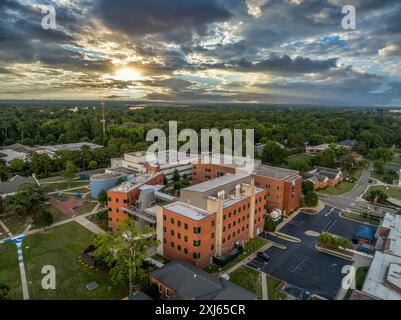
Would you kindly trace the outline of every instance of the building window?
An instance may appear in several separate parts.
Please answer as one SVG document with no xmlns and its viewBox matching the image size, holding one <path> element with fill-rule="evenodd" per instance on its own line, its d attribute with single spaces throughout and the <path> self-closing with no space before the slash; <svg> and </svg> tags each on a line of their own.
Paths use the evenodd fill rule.
<svg viewBox="0 0 401 320">
<path fill-rule="evenodd" d="M 112 210 L 112 208 L 107 209 L 109 210 L 110 213 Z"/>
<path fill-rule="evenodd" d="M 225 221 L 227 217 L 226 216 L 225 214 L 223 217 L 224 222 Z"/>
<path fill-rule="evenodd" d="M 228 229 L 232 228 L 231 227 L 231 224 L 228 224 Z"/>
<path fill-rule="evenodd" d="M 234 221 L 233 224 L 233 226 L 236 226 L 236 221 Z"/>
<path fill-rule="evenodd" d="M 228 242 L 231 238 L 231 235 L 228 235 Z"/>
<path fill-rule="evenodd" d="M 213 244 L 211 247 L 211 251 L 213 251 L 215 247 Z"/>
<path fill-rule="evenodd" d="M 226 227 L 224 225 L 223 230 L 224 233 L 226 231 Z"/>
<path fill-rule="evenodd" d="M 171 242 L 171 247 L 174 248 L 175 246 L 174 242 Z"/>
<path fill-rule="evenodd" d="M 196 247 L 200 247 L 201 243 L 201 240 L 193 240 L 193 246 Z"/>
<path fill-rule="evenodd" d="M 199 259 L 200 257 L 200 253 L 195 253 L 194 251 L 193 256 L 194 259 Z"/>
<path fill-rule="evenodd" d="M 184 254 L 188 254 L 188 249 L 184 248 L 184 251 L 183 249 Z"/>
<path fill-rule="evenodd" d="M 171 236 L 174 236 L 174 230 L 170 230 L 172 231 L 170 232 Z"/>
<path fill-rule="evenodd" d="M 222 243 L 224 244 L 226 241 L 225 237 L 224 239 L 223 237 Z"/>
<path fill-rule="evenodd" d="M 214 239 L 215 235 L 214 231 L 211 235 L 211 239 Z"/>
<path fill-rule="evenodd" d="M 181 227 L 181 221 L 177 221 L 177 226 L 180 227 Z"/>
<path fill-rule="evenodd" d="M 241 206 L 238 210 L 239 214 L 241 211 Z"/>
<path fill-rule="evenodd" d="M 164 238 L 163 241 L 164 244 L 168 243 L 167 242 L 166 238 Z"/>
<path fill-rule="evenodd" d="M 181 246 L 179 245 L 177 245 L 177 250 L 180 251 L 181 251 Z"/>
<path fill-rule="evenodd" d="M 165 295 L 168 299 L 170 297 L 170 293 L 169 289 L 166 289 L 166 295 Z"/>
<path fill-rule="evenodd" d="M 166 227 L 163 227 L 163 232 L 166 233 Z"/>
<path fill-rule="evenodd" d="M 171 224 L 174 224 L 174 218 L 171 218 L 170 220 Z"/>
<path fill-rule="evenodd" d="M 123 201 L 124 204 L 127 204 L 128 202 L 127 198 L 126 200 L 125 198 Z"/>
<path fill-rule="evenodd" d="M 211 223 L 212 228 L 214 225 L 215 227 L 215 223 L 214 219 Z"/>
<path fill-rule="evenodd" d="M 163 287 L 160 283 L 159 285 L 159 291 L 162 295 L 163 291 Z"/>
<path fill-rule="evenodd" d="M 201 232 L 201 227 L 195 227 L 194 226 L 193 231 L 195 234 L 200 234 Z"/>
<path fill-rule="evenodd" d="M 163 215 L 163 220 L 166 221 L 167 219 L 166 215 Z"/>
<path fill-rule="evenodd" d="M 246 209 L 246 205 L 244 205 L 243 208 L 244 211 Z"/>
<path fill-rule="evenodd" d="M 185 223 L 184 225 L 184 229 L 188 230 L 188 224 Z"/>
<path fill-rule="evenodd" d="M 181 233 L 178 233 L 177 235 L 178 239 L 181 239 Z"/>
<path fill-rule="evenodd" d="M 184 236 L 184 242 L 188 242 L 188 237 L 186 236 Z"/>
<path fill-rule="evenodd" d="M 118 203 L 119 201 L 119 199 L 117 197 L 115 202 Z"/>
</svg>

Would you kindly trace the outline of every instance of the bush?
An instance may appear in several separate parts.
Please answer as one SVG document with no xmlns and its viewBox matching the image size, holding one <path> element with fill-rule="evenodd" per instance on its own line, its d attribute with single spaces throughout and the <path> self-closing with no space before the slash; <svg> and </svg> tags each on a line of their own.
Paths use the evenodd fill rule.
<svg viewBox="0 0 401 320">
<path fill-rule="evenodd" d="M 338 249 L 340 247 L 347 249 L 351 248 L 352 246 L 349 240 L 345 239 L 346 238 L 336 237 L 334 236 L 324 232 L 319 235 L 318 240 L 319 245 L 330 247 Z"/>
<path fill-rule="evenodd" d="M 8 297 L 11 291 L 10 287 L 8 285 L 0 283 L 0 301 L 3 300 L 8 300 Z"/>
<path fill-rule="evenodd" d="M 264 230 L 267 232 L 275 232 L 276 230 L 276 224 L 271 217 L 268 217 L 265 222 Z"/>
<path fill-rule="evenodd" d="M 309 207 L 316 207 L 318 203 L 319 198 L 318 197 L 317 193 L 312 191 L 309 191 L 305 196 L 304 200 L 306 205 Z"/>
<path fill-rule="evenodd" d="M 312 181 L 308 180 L 306 181 L 304 181 L 302 185 L 302 191 L 305 196 L 308 192 L 313 192 L 314 190 L 314 185 Z"/>
<path fill-rule="evenodd" d="M 53 216 L 50 212 L 46 211 L 42 211 L 42 212 L 38 214 L 33 217 L 33 225 L 38 228 L 40 228 L 52 225 L 54 220 Z"/>
<path fill-rule="evenodd" d="M 377 200 L 377 203 L 384 203 L 387 199 L 388 198 L 387 194 L 380 190 L 372 190 L 367 194 L 366 199 L 372 203 L 376 202 Z"/>
</svg>

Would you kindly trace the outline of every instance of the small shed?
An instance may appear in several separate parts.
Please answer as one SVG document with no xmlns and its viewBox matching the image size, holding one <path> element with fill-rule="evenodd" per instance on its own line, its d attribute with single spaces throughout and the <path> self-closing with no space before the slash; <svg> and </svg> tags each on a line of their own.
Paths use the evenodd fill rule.
<svg viewBox="0 0 401 320">
<path fill-rule="evenodd" d="M 375 230 L 369 227 L 365 226 L 361 226 L 357 231 L 354 236 L 354 241 L 358 243 L 362 243 L 371 244 L 373 243 L 375 234 Z"/>
</svg>

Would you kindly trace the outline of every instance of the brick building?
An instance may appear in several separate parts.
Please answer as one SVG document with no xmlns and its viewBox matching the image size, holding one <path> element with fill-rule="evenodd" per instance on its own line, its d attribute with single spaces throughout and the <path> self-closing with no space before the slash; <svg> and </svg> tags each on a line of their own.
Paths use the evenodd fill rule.
<svg viewBox="0 0 401 320">
<path fill-rule="evenodd" d="M 242 246 L 263 231 L 267 195 L 267 191 L 251 185 L 252 179 L 250 175 L 227 175 L 198 184 L 182 190 L 180 200 L 162 207 L 157 207 L 157 233 L 160 244 L 158 252 L 170 260 L 180 259 L 191 263 L 205 269 L 212 261 L 213 257 L 223 260 L 234 252 L 237 246 Z"/>
<path fill-rule="evenodd" d="M 139 175 L 132 179 L 108 191 L 108 204 L 109 230 L 114 232 L 118 230 L 118 225 L 129 217 L 129 213 L 125 210 L 133 206 L 134 208 L 136 202 L 139 198 L 141 191 L 141 187 L 145 185 L 163 185 L 164 179 L 164 175 L 161 173 L 145 173 Z"/>
<path fill-rule="evenodd" d="M 256 187 L 257 187 L 267 190 L 267 209 L 270 211 L 275 209 L 279 209 L 283 212 L 290 214 L 296 210 L 300 204 L 303 180 L 298 171 L 282 168 L 264 165 L 257 162 L 253 173 L 251 177 Z M 231 165 L 201 164 L 194 164 L 192 176 L 193 178 L 193 184 L 200 183 L 212 179 L 237 172 L 241 172 L 241 169 L 237 169 Z"/>
</svg>

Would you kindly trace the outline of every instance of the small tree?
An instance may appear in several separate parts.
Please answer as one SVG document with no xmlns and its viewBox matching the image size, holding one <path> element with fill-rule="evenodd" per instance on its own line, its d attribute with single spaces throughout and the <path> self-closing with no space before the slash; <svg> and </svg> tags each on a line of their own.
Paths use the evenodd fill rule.
<svg viewBox="0 0 401 320">
<path fill-rule="evenodd" d="M 89 170 L 93 170 L 97 168 L 98 164 L 97 161 L 93 160 L 89 162 L 88 167 Z"/>
<path fill-rule="evenodd" d="M 133 285 L 140 283 L 143 278 L 146 274 L 143 267 L 143 262 L 149 255 L 149 249 L 156 246 L 160 243 L 156 238 L 147 236 L 154 232 L 152 228 L 148 227 L 142 233 L 135 221 L 131 219 L 128 219 L 120 225 L 119 231 L 113 234 L 108 233 L 95 236 L 93 240 L 93 245 L 98 248 L 94 252 L 94 257 L 103 261 L 110 269 L 112 280 L 117 283 L 128 283 L 129 287 L 129 294 L 133 295 Z"/>
<path fill-rule="evenodd" d="M 305 196 L 304 200 L 306 205 L 309 207 L 316 207 L 318 203 L 319 198 L 316 192 L 308 192 Z"/>
<path fill-rule="evenodd" d="M 380 190 L 372 190 L 367 194 L 366 199 L 372 203 L 384 203 L 387 199 L 388 198 L 387 194 Z"/>
<path fill-rule="evenodd" d="M 8 300 L 9 295 L 10 295 L 11 290 L 9 286 L 5 284 L 1 283 L 0 284 L 0 301 Z"/>
<path fill-rule="evenodd" d="M 266 232 L 275 232 L 276 230 L 276 224 L 272 218 L 270 217 L 268 217 L 265 221 L 265 223 L 264 228 Z"/>
<path fill-rule="evenodd" d="M 21 159 L 13 159 L 10 163 L 10 167 L 12 172 L 19 173 L 23 172 L 25 169 L 25 164 L 23 160 Z"/>
<path fill-rule="evenodd" d="M 63 177 L 68 181 L 68 185 L 70 188 L 70 182 L 75 176 L 75 175 L 78 171 L 78 169 L 76 165 L 71 161 L 67 161 L 66 164 L 65 169 L 62 173 Z"/>
<path fill-rule="evenodd" d="M 102 207 L 103 206 L 107 206 L 108 202 L 107 190 L 106 192 L 106 190 L 102 190 L 99 194 L 98 196 L 98 200 Z"/>
<path fill-rule="evenodd" d="M 302 191 L 305 196 L 308 192 L 313 192 L 314 190 L 314 185 L 312 181 L 308 180 L 307 180 L 303 182 L 302 187 Z"/>
<path fill-rule="evenodd" d="M 175 182 L 181 181 L 180 180 L 181 178 L 179 173 L 177 169 L 174 170 L 172 181 L 173 180 Z"/>
</svg>

